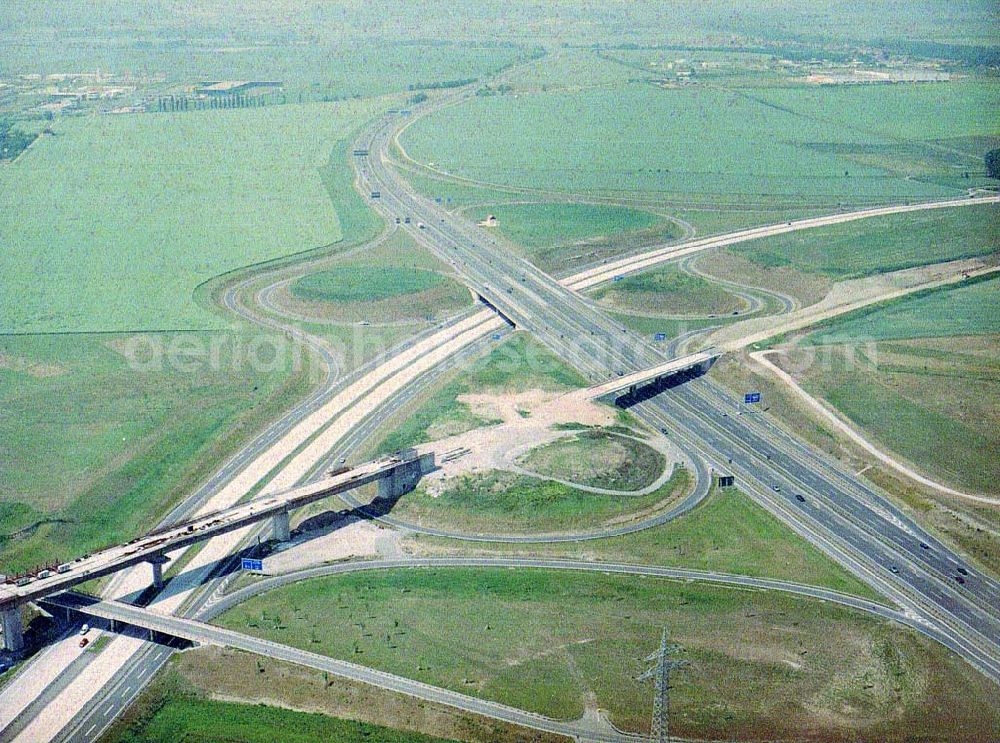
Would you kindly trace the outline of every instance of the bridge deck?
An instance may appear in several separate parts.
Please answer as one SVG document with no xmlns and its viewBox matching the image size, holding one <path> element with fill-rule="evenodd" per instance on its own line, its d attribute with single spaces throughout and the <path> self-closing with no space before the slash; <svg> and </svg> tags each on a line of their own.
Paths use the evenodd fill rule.
<svg viewBox="0 0 1000 743">
<path fill-rule="evenodd" d="M 598 398 L 627 391 L 686 370 L 705 365 L 709 365 L 721 355 L 715 351 L 708 350 L 695 353 L 673 359 L 655 367 L 641 370 L 592 387 L 588 391 L 588 396 L 592 398 Z"/>
<path fill-rule="evenodd" d="M 432 453 L 415 459 L 386 458 L 363 464 L 308 485 L 246 501 L 229 508 L 200 515 L 190 520 L 151 533 L 124 545 L 116 545 L 69 564 L 69 570 L 34 580 L 26 586 L 4 584 L 0 589 L 0 609 L 8 609 L 70 588 L 83 582 L 107 575 L 138 564 L 155 560 L 166 553 L 212 537 L 250 525 L 326 497 L 351 490 L 392 475 L 397 469 L 416 466 L 429 467 L 424 460 L 433 457 Z"/>
</svg>

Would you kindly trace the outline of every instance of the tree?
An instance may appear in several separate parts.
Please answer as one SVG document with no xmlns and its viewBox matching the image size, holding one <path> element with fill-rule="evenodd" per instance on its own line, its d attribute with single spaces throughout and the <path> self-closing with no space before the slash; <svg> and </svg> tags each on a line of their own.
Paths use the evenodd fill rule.
<svg viewBox="0 0 1000 743">
<path fill-rule="evenodd" d="M 1000 149 L 994 149 L 987 152 L 984 159 L 988 177 L 1000 179 Z"/>
</svg>

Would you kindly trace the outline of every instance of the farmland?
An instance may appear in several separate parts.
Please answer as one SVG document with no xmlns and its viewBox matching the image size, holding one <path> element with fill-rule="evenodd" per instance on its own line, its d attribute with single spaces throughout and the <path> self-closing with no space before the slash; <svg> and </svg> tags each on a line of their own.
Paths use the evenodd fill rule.
<svg viewBox="0 0 1000 743">
<path fill-rule="evenodd" d="M 671 731 L 697 738 L 801 737 L 808 729 L 828 740 L 853 740 L 859 733 L 885 740 L 903 739 L 916 731 L 933 738 L 941 723 L 985 731 L 997 724 L 996 712 L 974 702 L 990 683 L 948 657 L 946 651 L 914 633 L 838 607 L 776 594 L 740 591 L 657 579 L 550 571 L 453 568 L 402 570 L 312 580 L 283 587 L 230 610 L 217 620 L 224 626 L 565 719 L 579 717 L 587 703 L 608 710 L 613 723 L 628 730 L 648 731 L 652 691 L 634 679 L 644 670 L 643 657 L 657 648 L 664 625 L 691 665 L 676 681 L 671 698 Z M 940 705 L 950 708 L 947 724 L 925 711 Z M 854 712 L 840 716 L 846 705 Z"/>
<path fill-rule="evenodd" d="M 261 340 L 248 334 L 192 334 L 135 336 L 51 335 L 0 338 L 0 453 L 5 464 L 0 471 L 0 555 L 7 570 L 23 569 L 48 560 L 74 557 L 113 541 L 124 541 L 149 528 L 181 495 L 186 495 L 237 445 L 305 393 L 311 383 L 308 366 L 296 371 L 287 345 L 275 363 L 256 364 L 251 360 Z M 214 347 L 218 363 L 210 363 Z"/>
<path fill-rule="evenodd" d="M 0 332 L 190 329 L 218 328 L 222 321 L 203 312 L 192 296 L 200 282 L 237 267 L 334 243 L 342 237 L 337 211 L 324 186 L 322 169 L 346 156 L 334 147 L 357 125 L 385 104 L 369 101 L 122 118 L 108 117 L 61 120 L 55 131 L 0 174 Z"/>
<path fill-rule="evenodd" d="M 645 84 L 628 84 L 612 96 L 601 90 L 477 98 L 422 119 L 405 131 L 401 141 L 409 155 L 422 162 L 433 162 L 444 171 L 482 182 L 582 192 L 643 193 L 684 199 L 693 203 L 736 195 L 750 202 L 767 195 L 820 202 L 931 198 L 959 194 L 955 188 L 906 179 L 885 169 L 851 161 L 814 143 L 840 146 L 889 143 L 883 135 L 851 131 L 838 124 L 809 119 L 733 92 L 708 88 L 659 89 Z M 972 135 L 958 122 L 950 136 Z M 526 141 L 521 134 L 530 126 L 533 136 Z"/>
</svg>

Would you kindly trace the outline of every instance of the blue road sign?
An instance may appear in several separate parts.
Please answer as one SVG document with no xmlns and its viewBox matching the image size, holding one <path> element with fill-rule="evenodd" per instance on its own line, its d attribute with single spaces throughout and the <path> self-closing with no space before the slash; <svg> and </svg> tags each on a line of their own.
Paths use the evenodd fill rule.
<svg viewBox="0 0 1000 743">
<path fill-rule="evenodd" d="M 664 333 L 656 333 L 654 337 L 654 340 L 659 342 L 660 341 L 665 341 L 666 339 L 666 334 Z"/>
<path fill-rule="evenodd" d="M 241 570 L 259 571 L 263 570 L 262 559 L 241 558 Z"/>
<path fill-rule="evenodd" d="M 500 333 L 494 333 L 492 337 L 493 340 L 501 340 L 502 336 Z"/>
<path fill-rule="evenodd" d="M 622 281 L 625 277 L 621 275 L 617 275 L 613 277 L 613 281 L 615 282 Z"/>
<path fill-rule="evenodd" d="M 745 404 L 753 404 L 761 402 L 761 392 L 751 392 L 745 394 L 744 401 Z"/>
</svg>

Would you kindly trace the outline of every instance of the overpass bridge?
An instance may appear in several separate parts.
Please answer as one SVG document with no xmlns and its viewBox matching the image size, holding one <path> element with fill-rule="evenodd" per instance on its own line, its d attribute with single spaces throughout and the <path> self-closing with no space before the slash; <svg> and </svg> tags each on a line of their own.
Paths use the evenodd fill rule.
<svg viewBox="0 0 1000 743">
<path fill-rule="evenodd" d="M 21 607 L 91 580 L 115 573 L 145 562 L 151 565 L 153 586 L 163 586 L 162 566 L 167 560 L 167 553 L 264 520 L 271 520 L 273 537 L 280 542 L 290 538 L 290 512 L 324 498 L 377 482 L 379 499 L 394 499 L 414 488 L 420 477 L 434 468 L 434 454 L 409 451 L 349 468 L 332 471 L 328 477 L 311 484 L 248 500 L 226 509 L 201 514 L 189 520 L 160 529 L 122 545 L 116 545 L 32 576 L 12 578 L 0 586 L 0 622 L 5 650 L 17 651 L 23 648 Z"/>
<path fill-rule="evenodd" d="M 657 393 L 671 377 L 682 377 L 686 374 L 693 374 L 697 375 L 705 373 L 719 357 L 721 353 L 711 349 L 675 358 L 658 365 L 620 376 L 603 383 L 591 387 L 586 391 L 590 399 L 613 398 L 617 404 L 625 406 Z"/>
</svg>

